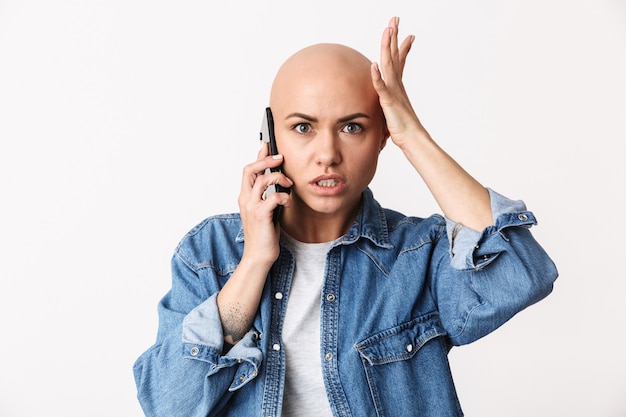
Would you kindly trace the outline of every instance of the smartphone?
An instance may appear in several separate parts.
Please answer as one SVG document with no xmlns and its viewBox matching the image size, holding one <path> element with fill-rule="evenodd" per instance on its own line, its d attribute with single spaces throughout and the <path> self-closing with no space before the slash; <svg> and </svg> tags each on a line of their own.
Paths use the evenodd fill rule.
<svg viewBox="0 0 626 417">
<path fill-rule="evenodd" d="M 270 107 L 266 107 L 263 118 L 260 134 L 260 140 L 263 142 L 268 143 L 269 153 L 271 155 L 276 155 L 278 153 L 274 131 L 274 125 L 273 116 Z M 266 198 L 275 192 L 281 192 L 290 193 L 290 189 L 277 184 L 271 185 L 265 190 L 264 198 Z M 273 217 L 275 223 L 278 221 L 282 207 L 279 205 L 274 212 Z M 272 172 L 282 172 L 282 165 L 275 168 L 268 168 L 265 170 L 265 174 Z"/>
</svg>

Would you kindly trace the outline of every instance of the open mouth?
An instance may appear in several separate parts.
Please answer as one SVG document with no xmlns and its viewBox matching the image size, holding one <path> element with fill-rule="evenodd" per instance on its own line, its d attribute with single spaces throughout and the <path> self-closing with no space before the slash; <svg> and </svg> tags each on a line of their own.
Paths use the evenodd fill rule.
<svg viewBox="0 0 626 417">
<path fill-rule="evenodd" d="M 333 187 L 338 185 L 338 181 L 334 179 L 324 179 L 316 182 L 317 185 L 321 187 Z"/>
</svg>

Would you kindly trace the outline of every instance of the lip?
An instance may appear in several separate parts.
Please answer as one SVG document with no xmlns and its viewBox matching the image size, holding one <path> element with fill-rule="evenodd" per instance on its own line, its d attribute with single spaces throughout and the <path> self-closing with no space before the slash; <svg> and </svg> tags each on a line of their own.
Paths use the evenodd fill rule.
<svg viewBox="0 0 626 417">
<path fill-rule="evenodd" d="M 313 179 L 309 184 L 316 193 L 325 196 L 332 196 L 337 195 L 341 193 L 345 187 L 345 180 L 342 176 L 338 175 L 330 174 L 332 175 L 321 175 Z M 335 184 L 331 186 L 322 186 L 317 183 L 321 181 L 334 181 Z"/>
</svg>

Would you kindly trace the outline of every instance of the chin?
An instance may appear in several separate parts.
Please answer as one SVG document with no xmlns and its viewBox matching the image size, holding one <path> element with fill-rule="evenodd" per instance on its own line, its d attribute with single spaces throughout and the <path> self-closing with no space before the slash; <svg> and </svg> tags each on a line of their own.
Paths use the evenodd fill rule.
<svg viewBox="0 0 626 417">
<path fill-rule="evenodd" d="M 325 215 L 339 215 L 353 211 L 354 207 L 360 205 L 360 198 L 354 199 L 349 199 L 345 197 L 323 197 L 321 198 L 316 198 L 308 204 L 304 203 L 311 210 L 317 213 Z"/>
</svg>

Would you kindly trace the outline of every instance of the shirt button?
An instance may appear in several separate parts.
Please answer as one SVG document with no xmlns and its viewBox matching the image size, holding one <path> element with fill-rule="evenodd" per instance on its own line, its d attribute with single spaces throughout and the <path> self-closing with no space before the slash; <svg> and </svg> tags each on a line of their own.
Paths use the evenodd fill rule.
<svg viewBox="0 0 626 417">
<path fill-rule="evenodd" d="M 410 352 L 408 353 L 412 352 L 413 348 L 412 344 L 408 344 L 406 347 L 407 352 Z"/>
<path fill-rule="evenodd" d="M 526 221 L 528 220 L 528 216 L 526 214 L 522 213 L 518 215 L 518 219 L 521 221 Z"/>
<path fill-rule="evenodd" d="M 278 301 L 279 300 L 283 299 L 283 294 L 281 292 L 277 292 L 276 294 L 275 292 L 275 297 Z"/>
<path fill-rule="evenodd" d="M 335 301 L 336 298 L 334 294 L 328 294 L 326 297 L 327 300 L 331 302 Z"/>
<path fill-rule="evenodd" d="M 281 348 L 279 344 L 277 343 L 273 345 L 272 348 L 272 349 L 276 351 L 280 351 Z"/>
<path fill-rule="evenodd" d="M 332 360 L 333 356 L 333 354 L 331 353 L 327 353 L 325 356 L 325 360 L 328 361 Z"/>
<path fill-rule="evenodd" d="M 199 348 L 197 347 L 193 347 L 192 349 L 191 347 L 190 354 L 193 356 L 197 356 L 199 353 Z"/>
</svg>

